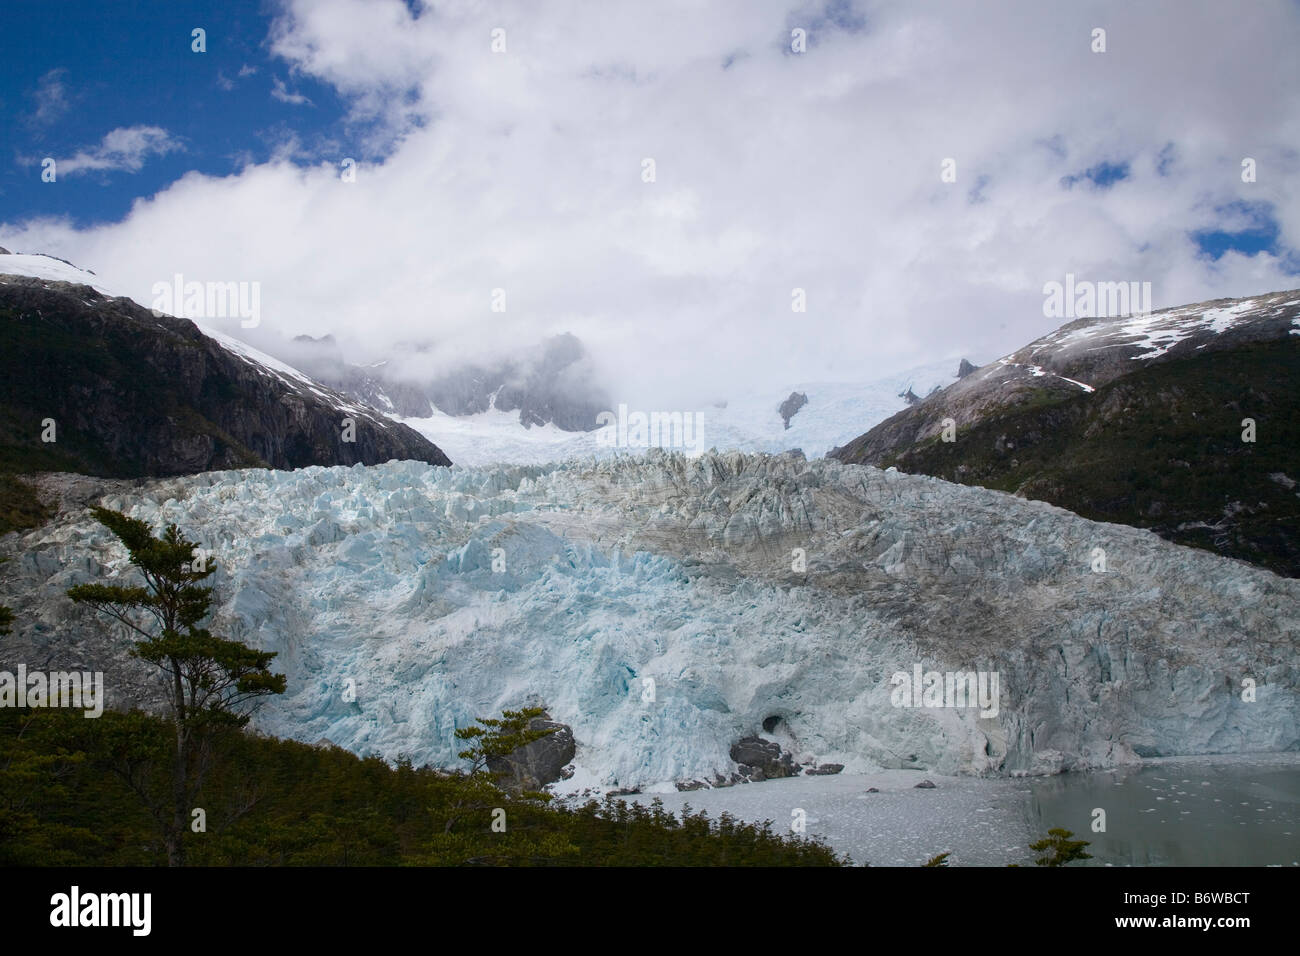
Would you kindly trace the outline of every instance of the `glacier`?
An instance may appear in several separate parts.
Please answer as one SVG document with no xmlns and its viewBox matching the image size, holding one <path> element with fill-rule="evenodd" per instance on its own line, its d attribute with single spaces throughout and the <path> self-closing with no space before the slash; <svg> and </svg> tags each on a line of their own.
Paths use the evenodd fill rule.
<svg viewBox="0 0 1300 956">
<path fill-rule="evenodd" d="M 908 406 L 899 394 L 912 387 L 925 394 L 956 381 L 957 356 L 859 382 L 810 381 L 769 389 L 751 389 L 704 407 L 678 410 L 693 416 L 700 440 L 684 451 L 694 454 L 710 448 L 732 451 L 777 453 L 798 448 L 810 458 L 819 457 L 859 436 L 862 432 Z M 565 432 L 552 424 L 523 428 L 516 413 L 491 409 L 474 415 L 451 416 L 435 408 L 433 416 L 422 418 L 389 416 L 417 431 L 444 450 L 454 463 L 476 468 L 496 464 L 541 464 L 575 458 L 605 457 L 638 449 L 619 448 L 615 440 L 616 426 L 610 425 L 587 432 Z M 809 401 L 791 419 L 786 429 L 778 409 L 781 398 L 793 391 L 806 394 Z"/>
<path fill-rule="evenodd" d="M 65 492 L 59 514 L 42 528 L 1 541 L 0 601 L 15 608 L 15 633 L 0 643 L 0 667 L 104 670 L 109 707 L 156 701 L 150 670 L 127 655 L 127 638 L 62 595 L 73 584 L 133 574 L 121 547 L 84 507 L 94 501 L 161 527 L 173 521 L 216 559 L 214 631 L 277 653 L 289 690 L 258 709 L 253 726 L 265 733 L 445 766 L 457 764 L 455 730 L 506 708 L 539 702 L 574 731 L 578 778 L 600 788 L 654 788 L 685 781 L 721 782 L 735 770 L 730 744 L 774 725 L 800 760 L 842 763 L 847 773 L 920 768 L 946 774 L 1014 774 L 1111 767 L 1159 755 L 1300 750 L 1295 640 L 1300 624 L 1300 582 L 1166 541 L 1139 529 L 1093 522 L 1050 505 L 942 480 L 787 454 L 705 453 L 695 457 L 652 450 L 539 465 L 437 468 L 414 462 L 287 471 L 244 470 L 135 482 L 44 476 Z M 981 718 L 977 708 L 899 708 L 891 704 L 891 674 L 928 670 L 997 672 L 1002 692 L 997 716 Z M 1094 572 L 1096 548 L 1105 549 L 1107 571 Z"/>
</svg>

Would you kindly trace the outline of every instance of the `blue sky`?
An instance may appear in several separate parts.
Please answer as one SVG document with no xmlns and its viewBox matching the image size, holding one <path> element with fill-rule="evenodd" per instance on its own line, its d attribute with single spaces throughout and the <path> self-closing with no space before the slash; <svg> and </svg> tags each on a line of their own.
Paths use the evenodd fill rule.
<svg viewBox="0 0 1300 956">
<path fill-rule="evenodd" d="M 1282 268 L 1288 274 L 1300 274 L 1300 257 L 1296 250 L 1280 243 L 1280 227 L 1269 202 L 1234 201 L 1215 210 L 1218 217 L 1235 222 L 1238 226 L 1210 227 L 1193 230 L 1191 236 L 1201 253 L 1211 260 L 1217 261 L 1226 253 L 1235 251 L 1250 256 L 1263 252 L 1282 258 Z M 1104 162 L 1061 178 L 1062 188 L 1072 189 L 1077 186 L 1105 190 L 1129 178 L 1131 172 L 1128 162 Z M 1167 176 L 1176 150 L 1174 144 L 1168 144 L 1157 157 L 1157 174 Z"/>
<path fill-rule="evenodd" d="M 63 214 L 82 224 L 123 218 L 137 197 L 152 195 L 191 170 L 214 176 L 230 175 L 248 163 L 266 162 L 292 133 L 309 149 L 322 150 L 334 144 L 346 155 L 360 155 L 361 145 L 349 139 L 344 106 L 332 88 L 307 76 L 290 77 L 289 63 L 270 55 L 266 40 L 272 22 L 271 7 L 255 0 L 113 2 L 5 0 L 0 16 L 0 128 L 5 128 L 6 161 L 0 165 L 0 206 L 8 218 Z M 141 126 L 165 129 L 171 149 L 147 153 L 139 171 L 111 169 L 66 175 L 56 190 L 41 180 L 40 159 L 70 157 L 96 147 L 111 130 Z M 206 30 L 206 53 L 193 52 L 191 32 L 196 26 Z M 294 103 L 274 96 L 278 82 L 285 97 L 305 96 L 311 103 Z"/>
<path fill-rule="evenodd" d="M 1184 0 L 966 3 L 953 0 L 497 0 L 261 0 L 257 2 L 46 3 L 4 0 L 0 19 L 0 247 L 49 253 L 94 270 L 140 300 L 173 275 L 260 283 L 265 337 L 333 334 L 354 359 L 445 363 L 498 357 L 522 342 L 569 330 L 584 341 L 635 405 L 681 408 L 725 385 L 856 378 L 956 354 L 990 361 L 1051 330 L 1041 290 L 1068 274 L 1100 281 L 1151 281 L 1155 307 L 1300 287 L 1300 1 L 1188 4 Z M 809 310 L 792 318 L 792 290 L 804 289 Z M 57 183 L 41 182 L 43 158 L 57 160 Z M 354 183 L 339 177 L 343 157 L 358 161 Z M 206 53 L 191 52 L 193 28 L 206 30 Z M 489 308 L 496 289 L 509 293 L 505 313 Z M 1107 51 L 1091 49 L 1096 28 L 1107 30 Z M 794 29 L 807 31 L 805 52 L 791 49 Z M 1245 158 L 1258 165 L 1255 182 L 1241 178 Z"/>
</svg>

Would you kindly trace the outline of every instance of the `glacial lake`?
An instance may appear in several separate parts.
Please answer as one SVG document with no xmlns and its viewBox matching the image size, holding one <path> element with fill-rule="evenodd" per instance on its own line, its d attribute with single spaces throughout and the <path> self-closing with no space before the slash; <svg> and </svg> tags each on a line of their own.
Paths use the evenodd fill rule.
<svg viewBox="0 0 1300 956">
<path fill-rule="evenodd" d="M 1051 826 L 1064 826 L 1092 841 L 1090 865 L 1181 866 L 1300 866 L 1300 755 L 1270 757 L 1166 758 L 1147 761 L 1138 769 L 1070 775 L 1034 780 L 1028 810 L 1029 820 L 1044 831 Z M 1106 832 L 1090 831 L 1095 808 L 1106 810 Z"/>
<path fill-rule="evenodd" d="M 950 865 L 1032 865 L 1034 856 L 1027 844 L 1060 826 L 1091 842 L 1089 866 L 1300 866 L 1300 754 L 1266 755 L 1158 758 L 1118 770 L 1036 777 L 998 778 L 952 777 L 908 770 L 784 779 L 710 790 L 635 794 L 624 799 L 646 803 L 657 797 L 669 811 L 704 810 L 715 818 L 724 811 L 749 822 L 771 821 L 783 831 L 802 818 L 808 836 L 818 836 L 857 864 L 917 866 L 938 853 L 951 852 Z M 1093 831 L 1094 809 L 1105 810 L 1105 832 Z M 915 789 L 923 778 L 934 782 L 935 789 Z"/>
</svg>

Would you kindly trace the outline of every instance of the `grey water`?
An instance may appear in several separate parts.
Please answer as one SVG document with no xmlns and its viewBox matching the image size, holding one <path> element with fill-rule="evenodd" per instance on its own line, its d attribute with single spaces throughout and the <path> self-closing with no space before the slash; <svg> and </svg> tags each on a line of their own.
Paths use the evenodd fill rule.
<svg viewBox="0 0 1300 956">
<path fill-rule="evenodd" d="M 683 793 L 648 793 L 624 798 L 645 804 L 657 797 L 670 812 L 706 810 L 715 820 L 723 811 L 748 822 L 772 821 L 777 831 L 789 833 L 795 819 L 801 821 L 806 836 L 819 838 L 860 866 L 917 866 L 938 853 L 950 852 L 949 866 L 1033 866 L 1037 854 L 1028 845 L 1057 827 L 1071 830 L 1073 840 L 1086 840 L 1091 858 L 1073 866 L 1300 866 L 1300 754 L 1261 755 L 1159 758 L 1119 770 L 1064 774 L 1050 777 L 955 777 L 899 770 L 817 777 L 806 776 Z M 937 784 L 934 789 L 915 789 L 926 777 Z"/>
<path fill-rule="evenodd" d="M 1236 757 L 1172 758 L 1149 761 L 1135 768 L 1033 779 L 1025 811 L 1030 830 L 1044 834 L 1050 827 L 1063 827 L 1089 842 L 1087 865 L 1180 866 L 1300 866 L 1300 762 L 1293 754 Z"/>
</svg>

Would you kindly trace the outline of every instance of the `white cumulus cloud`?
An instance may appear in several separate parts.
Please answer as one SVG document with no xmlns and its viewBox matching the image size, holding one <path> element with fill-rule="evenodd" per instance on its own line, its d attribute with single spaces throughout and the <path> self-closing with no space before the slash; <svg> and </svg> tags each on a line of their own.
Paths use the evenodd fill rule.
<svg viewBox="0 0 1300 956">
<path fill-rule="evenodd" d="M 455 362 L 567 329 L 583 339 L 615 381 L 618 399 L 658 408 L 688 407 L 742 386 L 876 377 L 892 369 L 961 353 L 986 362 L 1054 328 L 1042 311 L 1044 283 L 1065 277 L 1152 282 L 1155 307 L 1300 286 L 1281 256 L 1228 254 L 1210 262 L 1192 238 L 1244 202 L 1274 211 L 1281 247 L 1300 247 L 1300 69 L 1300 9 L 1295 4 L 1079 3 L 836 2 L 507 0 L 489 5 L 463 0 L 412 7 L 398 0 L 283 0 L 268 42 L 292 73 L 333 87 L 349 108 L 350 146 L 307 163 L 287 152 L 224 177 L 192 173 L 136 205 L 122 222 L 79 228 L 51 219 L 0 226 L 4 246 L 57 253 L 141 291 L 170 276 L 261 281 L 264 333 L 335 335 L 359 362 L 387 357 L 423 365 Z M 1128 177 L 1106 188 L 1063 188 L 1062 179 L 1104 163 L 1127 165 Z M 808 30 L 807 52 L 790 51 L 793 28 Z M 1107 29 L 1107 53 L 1091 52 L 1094 27 Z M 1240 180 L 1245 156 L 1258 160 L 1257 182 Z M 794 289 L 805 291 L 807 312 L 791 312 Z M 956 182 L 941 181 L 943 160 L 955 160 Z M 346 158 L 357 161 L 355 183 L 340 177 Z M 495 289 L 504 290 L 506 311 L 492 311 Z"/>
<path fill-rule="evenodd" d="M 139 125 L 118 128 L 108 132 L 96 146 L 81 150 L 71 157 L 57 160 L 58 175 L 65 176 L 97 171 L 115 171 L 138 172 L 149 158 L 182 149 L 181 143 L 160 127 Z"/>
</svg>

